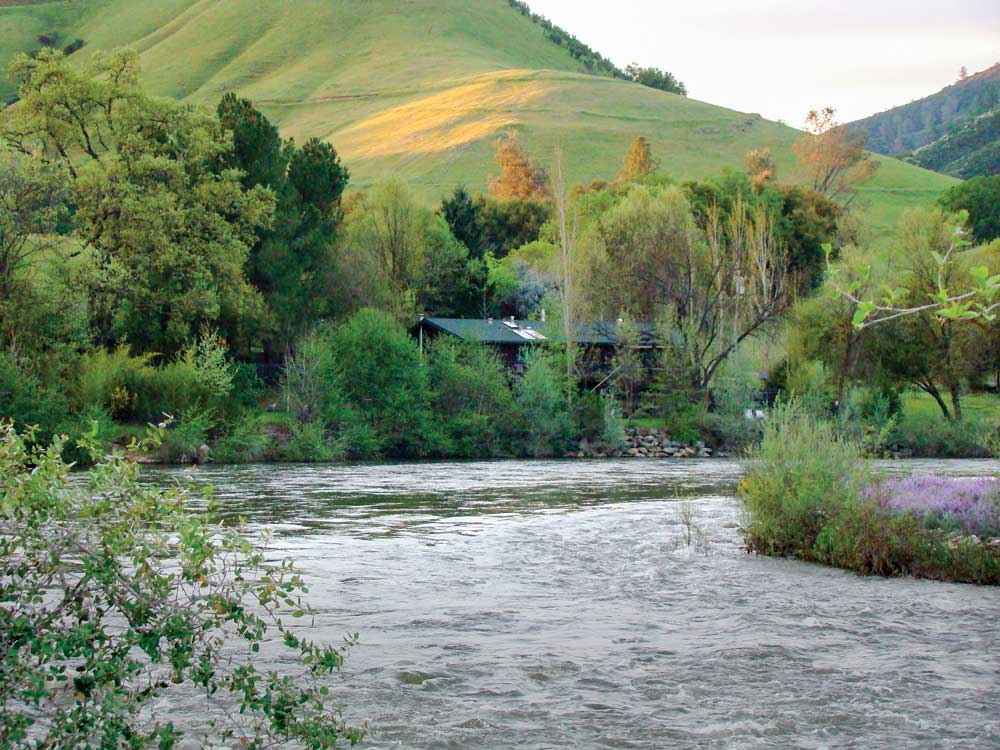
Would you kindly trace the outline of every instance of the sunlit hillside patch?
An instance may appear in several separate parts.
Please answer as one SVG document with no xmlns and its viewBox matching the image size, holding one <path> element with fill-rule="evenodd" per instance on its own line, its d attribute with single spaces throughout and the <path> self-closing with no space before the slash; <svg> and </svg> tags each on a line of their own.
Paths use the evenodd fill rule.
<svg viewBox="0 0 1000 750">
<path fill-rule="evenodd" d="M 518 110 L 554 91 L 553 83 L 540 80 L 525 80 L 519 71 L 510 71 L 436 94 L 365 120 L 332 136 L 331 140 L 340 143 L 346 152 L 363 159 L 407 153 L 429 154 L 463 146 L 487 137 L 519 121 Z"/>
</svg>

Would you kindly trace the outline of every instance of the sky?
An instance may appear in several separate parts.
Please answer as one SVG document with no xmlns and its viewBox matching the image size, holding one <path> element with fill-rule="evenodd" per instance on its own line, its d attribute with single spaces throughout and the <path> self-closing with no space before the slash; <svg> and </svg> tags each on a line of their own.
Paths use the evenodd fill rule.
<svg viewBox="0 0 1000 750">
<path fill-rule="evenodd" d="M 971 74 L 1000 62 L 1000 0 L 687 0 L 529 0 L 529 5 L 622 67 L 631 62 L 667 69 L 685 83 L 691 97 L 801 127 L 808 110 L 833 105 L 841 122 L 848 122 L 927 96 L 954 82 L 964 65 Z"/>
</svg>

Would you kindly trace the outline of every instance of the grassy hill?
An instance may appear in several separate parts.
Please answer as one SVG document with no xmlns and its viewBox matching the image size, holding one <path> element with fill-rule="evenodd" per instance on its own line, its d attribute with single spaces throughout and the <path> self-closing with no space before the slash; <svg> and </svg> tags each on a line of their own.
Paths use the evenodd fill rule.
<svg viewBox="0 0 1000 750">
<path fill-rule="evenodd" d="M 504 0 L 79 0 L 75 2 L 19 2 L 0 0 L 0 65 L 15 53 L 38 48 L 40 34 L 87 42 L 80 54 L 129 44 L 141 51 L 147 85 L 157 94 L 213 106 L 224 92 L 232 90 L 251 99 L 291 137 L 320 137 L 333 142 L 351 168 L 355 187 L 395 175 L 405 180 L 428 202 L 436 201 L 458 183 L 483 190 L 492 169 L 493 139 L 505 129 L 515 128 L 537 161 L 546 162 L 558 143 L 565 149 L 571 179 L 579 181 L 613 177 L 632 138 L 646 135 L 666 170 L 678 178 L 709 176 L 726 167 L 740 167 L 749 148 L 770 147 L 777 157 L 781 179 L 800 179 L 791 147 L 799 132 L 764 119 L 589 72 L 566 49 L 547 38 L 543 29 Z M 869 216 L 879 236 L 887 236 L 904 208 L 929 203 L 953 180 L 888 158 L 877 178 L 864 192 Z"/>
</svg>

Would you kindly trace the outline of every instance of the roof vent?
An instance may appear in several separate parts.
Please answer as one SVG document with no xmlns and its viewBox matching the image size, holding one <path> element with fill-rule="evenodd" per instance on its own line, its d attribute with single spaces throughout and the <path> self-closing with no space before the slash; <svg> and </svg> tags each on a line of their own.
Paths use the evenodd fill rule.
<svg viewBox="0 0 1000 750">
<path fill-rule="evenodd" d="M 487 320 L 488 325 L 490 325 L 492 326 L 494 322 L 494 319 L 491 317 L 490 316 Z"/>
</svg>

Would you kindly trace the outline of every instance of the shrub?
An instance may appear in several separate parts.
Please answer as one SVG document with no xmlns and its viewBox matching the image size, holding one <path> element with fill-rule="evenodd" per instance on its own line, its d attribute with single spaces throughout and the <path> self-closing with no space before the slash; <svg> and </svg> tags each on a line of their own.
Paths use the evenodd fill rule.
<svg viewBox="0 0 1000 750">
<path fill-rule="evenodd" d="M 78 409 L 83 410 L 93 405 L 106 409 L 115 420 L 130 421 L 141 413 L 148 418 L 156 418 L 158 414 L 149 416 L 148 404 L 157 398 L 156 372 L 151 363 L 151 354 L 133 356 L 125 344 L 112 351 L 102 349 L 83 355 L 80 360 L 77 380 L 74 392 L 74 400 Z"/>
<path fill-rule="evenodd" d="M 747 510 L 743 532 L 748 551 L 767 555 L 788 556 L 849 569 L 865 574 L 906 575 L 976 583 L 1000 583 L 1000 546 L 992 540 L 966 535 L 967 529 L 946 518 L 954 510 L 940 488 L 925 487 L 937 495 L 921 498 L 921 512 L 914 512 L 912 493 L 899 483 L 877 481 L 864 459 L 862 444 L 842 438 L 832 424 L 804 413 L 796 403 L 778 408 L 766 424 L 764 438 L 739 489 Z M 967 503 L 969 516 L 992 527 L 994 516 L 987 512 L 989 505 Z"/>
<path fill-rule="evenodd" d="M 22 369 L 12 355 L 0 353 L 0 418 L 13 422 L 21 431 L 31 427 L 37 427 L 37 437 L 44 442 L 48 442 L 52 437 L 63 429 L 69 418 L 69 406 L 63 395 L 46 386 L 40 379 Z"/>
<path fill-rule="evenodd" d="M 513 410 L 513 398 L 508 376 L 497 356 L 492 350 L 477 344 L 456 345 L 443 340 L 431 345 L 427 351 L 428 380 L 431 392 L 430 404 L 441 455 L 463 458 L 492 457 L 507 455 L 511 452 L 511 431 L 509 427 Z"/>
<path fill-rule="evenodd" d="M 972 417 L 967 417 L 961 422 L 936 418 L 927 418 L 913 417 L 906 415 L 901 421 L 896 433 L 895 440 L 904 447 L 912 451 L 914 455 L 924 457 L 956 458 L 961 457 L 988 457 L 992 454 L 991 444 L 997 430 L 986 421 Z"/>
<path fill-rule="evenodd" d="M 550 360 L 546 352 L 536 350 L 526 356 L 524 374 L 516 389 L 516 411 L 521 430 L 522 450 L 527 456 L 538 457 L 562 456 L 568 447 L 573 435 L 573 426 L 565 387 L 557 369 Z"/>
<path fill-rule="evenodd" d="M 273 446 L 272 437 L 260 416 L 244 413 L 238 417 L 221 438 L 216 441 L 212 457 L 216 463 L 233 464 L 251 463 L 264 459 Z"/>
<path fill-rule="evenodd" d="M 840 507 L 852 502 L 870 483 L 870 472 L 860 444 L 839 437 L 832 423 L 817 419 L 803 411 L 799 403 L 794 402 L 774 408 L 765 422 L 762 443 L 751 455 L 751 468 L 741 484 L 741 494 L 745 501 L 749 520 L 744 529 L 748 550 L 762 554 L 783 556 L 792 555 L 809 557 L 827 518 Z"/>
<path fill-rule="evenodd" d="M 171 463 L 197 463 L 209 458 L 204 449 L 207 445 L 211 433 L 217 424 L 213 412 L 193 409 L 182 413 L 169 424 L 164 432 L 160 453 L 163 459 Z"/>
<path fill-rule="evenodd" d="M 96 465 L 83 479 L 70 478 L 70 467 L 61 457 L 62 443 L 34 452 L 9 425 L 0 431 L 0 588 L 0 634 L 5 645 L 0 654 L 0 745 L 15 750 L 44 747 L 172 748 L 179 745 L 332 748 L 341 737 L 355 743 L 362 733 L 345 725 L 328 703 L 326 677 L 342 667 L 343 651 L 306 640 L 288 623 L 310 612 L 301 597 L 306 587 L 290 563 L 268 564 L 264 550 L 247 540 L 240 529 L 213 522 L 211 500 L 208 515 L 193 515 L 186 492 L 158 490 L 139 480 L 137 465 L 122 456 L 105 457 L 90 445 Z M 178 726 L 162 710 L 163 702 L 202 707 L 189 727 Z M 255 658 L 264 641 L 281 652 L 271 672 L 261 672 Z"/>
<path fill-rule="evenodd" d="M 328 437 L 324 425 L 318 420 L 293 425 L 289 438 L 281 450 L 281 457 L 285 460 L 292 462 L 317 463 L 324 463 L 344 458 L 344 452 L 337 444 Z"/>
<path fill-rule="evenodd" d="M 365 308 L 354 315 L 338 328 L 332 338 L 332 352 L 340 389 L 348 405 L 357 413 L 383 454 L 398 457 L 417 457 L 435 453 L 438 446 L 431 441 L 427 373 L 417 345 L 405 329 L 388 314 Z"/>
</svg>

